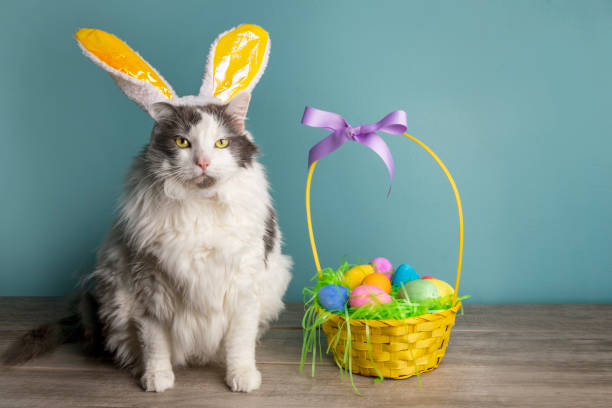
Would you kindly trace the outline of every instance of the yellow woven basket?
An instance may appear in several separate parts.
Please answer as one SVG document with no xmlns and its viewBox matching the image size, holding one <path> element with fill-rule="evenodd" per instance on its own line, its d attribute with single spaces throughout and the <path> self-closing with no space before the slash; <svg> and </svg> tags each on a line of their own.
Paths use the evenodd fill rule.
<svg viewBox="0 0 612 408">
<path fill-rule="evenodd" d="M 418 374 L 426 373 L 438 367 L 445 353 L 456 314 L 462 303 L 456 299 L 460 279 L 463 247 L 463 217 L 460 197 L 454 181 L 445 165 L 431 149 L 422 142 L 405 132 L 404 136 L 415 142 L 434 158 L 450 182 L 456 200 L 459 219 L 459 247 L 456 279 L 451 308 L 439 312 L 397 320 L 368 320 L 350 319 L 350 331 L 345 328 L 346 322 L 343 316 L 332 314 L 330 318 L 323 322 L 322 328 L 328 340 L 328 344 L 335 344 L 331 349 L 337 364 L 357 374 L 368 376 L 382 376 L 387 378 L 402 379 Z M 313 172 L 317 163 L 315 160 L 309 170 L 306 191 L 306 208 L 310 240 L 315 264 L 320 278 L 322 275 L 312 227 L 310 207 L 310 190 Z M 351 359 L 344 365 L 346 341 L 349 336 L 351 344 Z"/>
</svg>

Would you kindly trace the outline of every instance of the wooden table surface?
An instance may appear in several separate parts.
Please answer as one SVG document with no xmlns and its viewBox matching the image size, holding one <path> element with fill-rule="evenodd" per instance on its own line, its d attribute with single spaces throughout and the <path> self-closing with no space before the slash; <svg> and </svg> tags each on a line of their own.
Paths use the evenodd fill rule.
<svg viewBox="0 0 612 408">
<path fill-rule="evenodd" d="M 348 382 L 341 383 L 338 370 L 329 357 L 316 365 L 316 376 L 311 378 L 309 364 L 302 374 L 298 370 L 302 335 L 300 327 L 302 308 L 301 303 L 289 303 L 285 312 L 265 336 L 257 350 L 257 364 L 263 376 L 262 388 L 249 394 L 236 394 L 229 392 L 223 381 L 223 369 L 219 367 L 186 368 L 176 370 L 176 387 L 161 394 L 143 392 L 129 373 L 115 368 L 110 361 L 93 359 L 83 356 L 76 345 L 64 345 L 54 353 L 19 367 L 0 367 L 0 406 L 5 407 L 173 407 L 341 407 L 521 407 L 612 407 L 612 305 L 517 305 L 497 306 L 465 305 L 465 315 L 457 317 L 445 358 L 438 369 L 422 376 L 422 386 L 413 378 L 402 380 L 388 380 L 375 384 L 372 378 L 355 376 L 355 382 L 363 396 L 354 394 Z M 62 300 L 57 298 L 33 297 L 0 297 L 0 352 L 6 348 L 9 342 L 36 324 L 58 318 L 62 313 Z"/>
</svg>

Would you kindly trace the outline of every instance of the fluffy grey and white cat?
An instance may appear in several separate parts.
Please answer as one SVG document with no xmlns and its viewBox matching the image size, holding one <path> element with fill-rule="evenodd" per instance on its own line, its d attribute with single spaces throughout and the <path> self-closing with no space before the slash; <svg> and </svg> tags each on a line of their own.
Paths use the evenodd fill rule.
<svg viewBox="0 0 612 408">
<path fill-rule="evenodd" d="M 256 159 L 257 147 L 243 126 L 249 94 L 241 94 L 230 101 L 228 105 L 182 106 L 159 102 L 151 110 L 156 121 L 149 144 L 135 160 L 128 176 L 119 216 L 99 253 L 97 266 L 90 279 L 94 280 L 94 296 L 100 306 L 99 316 L 104 326 L 106 347 L 122 365 L 139 365 L 143 368 L 141 382 L 145 390 L 163 391 L 174 384 L 172 366 L 188 363 L 204 363 L 221 357 L 227 365 L 226 383 L 235 391 L 250 391 L 259 387 L 262 378 L 255 365 L 255 341 L 262 330 L 282 309 L 282 297 L 289 283 L 291 259 L 281 253 L 281 238 L 262 165 Z"/>
<path fill-rule="evenodd" d="M 90 321 L 89 334 L 101 333 L 104 348 L 113 354 L 115 361 L 122 366 L 133 368 L 145 390 L 160 392 L 174 386 L 173 366 L 219 361 L 226 364 L 226 381 L 231 390 L 248 392 L 260 387 L 261 376 L 255 365 L 255 347 L 257 338 L 283 307 L 282 298 L 290 279 L 291 258 L 281 253 L 281 236 L 271 202 L 263 166 L 256 160 L 257 148 L 250 133 L 245 130 L 244 122 L 250 96 L 242 92 L 225 105 L 214 103 L 203 105 L 157 102 L 149 110 L 155 122 L 149 143 L 135 159 L 128 174 L 118 216 L 98 253 L 97 266 L 88 278 L 92 291 L 81 301 L 80 332 L 88 326 L 82 322 Z M 61 325 L 51 325 L 28 334 L 18 348 L 9 349 L 8 360 L 24 361 L 76 335 L 66 328 Z M 95 305 L 93 319 L 84 312 L 88 305 Z M 32 350 L 32 341 L 38 342 L 39 350 Z"/>
<path fill-rule="evenodd" d="M 147 72 L 133 72 L 110 64 L 122 62 L 122 54 L 111 60 L 105 59 L 106 45 L 112 35 L 95 29 L 83 28 L 76 33 L 77 42 L 86 56 L 109 73 L 121 90 L 147 112 L 155 122 L 149 143 L 135 159 L 128 174 L 118 216 L 99 251 L 95 270 L 85 279 L 90 289 L 81 296 L 77 313 L 58 322 L 41 326 L 23 336 L 4 353 L 4 360 L 10 363 L 24 362 L 64 342 L 79 340 L 90 350 L 103 349 L 111 353 L 118 364 L 133 368 L 145 390 L 161 392 L 174 385 L 173 367 L 189 363 L 204 364 L 214 360 L 224 362 L 227 368 L 226 381 L 231 390 L 248 392 L 260 386 L 261 376 L 255 365 L 255 343 L 269 322 L 277 316 L 283 307 L 282 299 L 290 279 L 291 258 L 281 253 L 281 236 L 273 209 L 263 166 L 256 159 L 257 147 L 244 125 L 251 91 L 263 73 L 271 46 L 267 33 L 258 26 L 242 25 L 222 33 L 212 45 L 199 95 L 178 97 L 168 82 L 144 60 L 125 45 L 121 52 L 141 61 L 139 67 Z M 250 66 L 233 66 L 242 62 L 236 55 L 255 57 Z M 219 41 L 229 39 L 233 46 L 217 48 Z"/>
</svg>

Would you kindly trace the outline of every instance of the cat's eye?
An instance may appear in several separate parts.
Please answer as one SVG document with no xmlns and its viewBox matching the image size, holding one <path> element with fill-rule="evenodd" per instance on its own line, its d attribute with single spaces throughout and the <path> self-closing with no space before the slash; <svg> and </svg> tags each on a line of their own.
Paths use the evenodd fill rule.
<svg viewBox="0 0 612 408">
<path fill-rule="evenodd" d="M 229 144 L 229 140 L 227 139 L 220 139 L 215 142 L 215 147 L 220 148 L 226 148 Z"/>
<path fill-rule="evenodd" d="M 187 148 L 191 146 L 190 142 L 185 138 L 181 137 L 176 137 L 175 140 L 176 144 L 181 148 Z"/>
</svg>

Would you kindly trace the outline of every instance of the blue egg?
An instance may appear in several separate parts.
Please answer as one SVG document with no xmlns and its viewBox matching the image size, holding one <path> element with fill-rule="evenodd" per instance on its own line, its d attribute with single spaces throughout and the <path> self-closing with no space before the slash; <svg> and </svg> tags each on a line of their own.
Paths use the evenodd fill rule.
<svg viewBox="0 0 612 408">
<path fill-rule="evenodd" d="M 327 285 L 320 288 L 318 294 L 318 298 L 321 305 L 326 309 L 332 311 L 339 311 L 343 312 L 346 304 L 349 298 L 349 292 L 348 288 L 339 285 L 335 285 Z"/>
<path fill-rule="evenodd" d="M 413 267 L 407 264 L 400 264 L 397 268 L 393 276 L 392 285 L 400 287 L 410 281 L 421 279 Z"/>
</svg>

